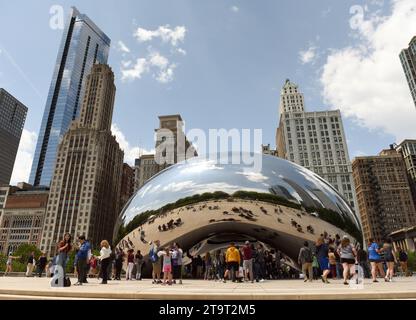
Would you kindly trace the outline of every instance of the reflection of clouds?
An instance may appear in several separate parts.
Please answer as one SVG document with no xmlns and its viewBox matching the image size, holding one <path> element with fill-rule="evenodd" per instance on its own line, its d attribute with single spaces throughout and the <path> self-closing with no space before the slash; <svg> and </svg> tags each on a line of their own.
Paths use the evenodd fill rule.
<svg viewBox="0 0 416 320">
<path fill-rule="evenodd" d="M 260 172 L 251 171 L 247 170 L 243 170 L 245 171 L 240 171 L 236 172 L 236 174 L 245 176 L 247 179 L 248 180 L 254 182 L 262 182 L 268 180 L 269 178 Z"/>
<path fill-rule="evenodd" d="M 263 157 L 261 172 L 252 170 L 243 164 L 231 164 L 221 165 L 214 159 L 200 158 L 196 157 L 169 167 L 152 178 L 138 191 L 122 214 L 126 219 L 127 223 L 136 216 L 148 210 L 157 210 L 165 205 L 193 195 L 208 192 L 222 191 L 231 194 L 237 191 L 252 191 L 262 193 L 272 193 L 273 187 L 282 187 L 282 192 L 277 191 L 278 195 L 285 197 L 291 201 L 296 200 L 300 203 L 303 199 L 313 207 L 320 207 L 319 203 L 326 207 L 338 211 L 340 215 L 354 216 L 349 206 L 332 186 L 315 173 L 288 161 L 274 157 Z"/>
<path fill-rule="evenodd" d="M 181 165 L 181 170 L 180 168 L 179 173 L 187 173 L 185 174 L 194 173 L 198 173 L 211 170 L 222 170 L 225 168 L 223 167 L 218 165 L 216 160 L 211 160 L 201 161 L 201 159 L 195 158 L 199 160 L 195 162 L 189 161 L 188 160 L 186 164 Z"/>
<path fill-rule="evenodd" d="M 195 185 L 195 183 L 193 181 L 189 180 L 188 181 L 178 182 L 172 182 L 164 186 L 162 189 L 163 192 L 181 192 L 185 190 L 192 189 Z"/>
</svg>

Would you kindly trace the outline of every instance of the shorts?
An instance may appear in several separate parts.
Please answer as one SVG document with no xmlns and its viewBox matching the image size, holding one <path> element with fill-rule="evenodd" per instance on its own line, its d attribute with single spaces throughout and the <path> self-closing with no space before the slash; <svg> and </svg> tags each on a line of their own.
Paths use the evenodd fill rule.
<svg viewBox="0 0 416 320">
<path fill-rule="evenodd" d="M 153 272 L 157 274 L 159 274 L 161 271 L 161 265 L 160 261 L 158 261 L 153 263 L 152 264 L 153 268 Z"/>
<path fill-rule="evenodd" d="M 228 262 L 227 265 L 227 270 L 231 270 L 229 271 L 234 270 L 236 272 L 238 272 L 239 268 L 239 263 L 237 262 Z"/>
<path fill-rule="evenodd" d="M 168 273 L 172 271 L 172 267 L 171 264 L 168 264 L 163 266 L 163 271 L 164 273 Z"/>
<path fill-rule="evenodd" d="M 345 258 L 341 258 L 340 262 L 343 264 L 344 263 L 351 264 L 355 264 L 355 259 Z"/>
<path fill-rule="evenodd" d="M 372 263 L 376 263 L 377 264 L 383 262 L 381 260 L 377 259 L 369 259 L 369 262 Z"/>
<path fill-rule="evenodd" d="M 395 261 L 393 257 L 388 257 L 390 258 L 386 258 L 385 261 L 386 262 L 394 262 Z"/>
<path fill-rule="evenodd" d="M 324 258 L 320 258 L 318 262 L 319 262 L 319 266 L 322 271 L 327 270 L 329 270 L 329 261 L 328 257 L 322 257 Z"/>
</svg>

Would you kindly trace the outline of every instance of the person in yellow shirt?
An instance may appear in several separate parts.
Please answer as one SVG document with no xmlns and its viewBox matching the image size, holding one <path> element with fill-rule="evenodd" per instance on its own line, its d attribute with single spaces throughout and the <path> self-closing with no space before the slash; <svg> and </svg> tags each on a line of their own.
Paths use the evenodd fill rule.
<svg viewBox="0 0 416 320">
<path fill-rule="evenodd" d="M 224 275 L 224 279 L 223 282 L 225 283 L 230 272 L 231 274 L 231 278 L 234 283 L 236 280 L 236 273 L 238 272 L 240 263 L 240 253 L 233 242 L 231 242 L 229 247 L 226 252 L 226 271 Z"/>
</svg>

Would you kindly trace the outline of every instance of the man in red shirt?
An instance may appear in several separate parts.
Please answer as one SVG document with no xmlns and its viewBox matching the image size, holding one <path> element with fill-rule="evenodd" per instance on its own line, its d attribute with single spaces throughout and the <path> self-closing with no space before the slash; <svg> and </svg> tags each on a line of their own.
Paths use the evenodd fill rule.
<svg viewBox="0 0 416 320">
<path fill-rule="evenodd" d="M 248 275 L 249 273 L 250 281 L 253 283 L 254 280 L 253 269 L 252 249 L 249 241 L 246 241 L 245 244 L 242 249 L 243 261 L 243 265 L 244 275 L 245 281 L 248 281 Z"/>
</svg>

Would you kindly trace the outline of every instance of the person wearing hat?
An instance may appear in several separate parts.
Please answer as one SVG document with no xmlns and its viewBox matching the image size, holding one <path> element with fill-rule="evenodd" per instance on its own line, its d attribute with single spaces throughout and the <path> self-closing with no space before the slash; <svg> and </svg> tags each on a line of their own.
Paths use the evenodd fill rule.
<svg viewBox="0 0 416 320">
<path fill-rule="evenodd" d="M 253 267 L 253 255 L 250 243 L 249 241 L 246 241 L 244 246 L 242 248 L 243 263 L 244 279 L 245 281 L 249 281 L 249 277 L 252 284 L 254 282 Z"/>
</svg>

